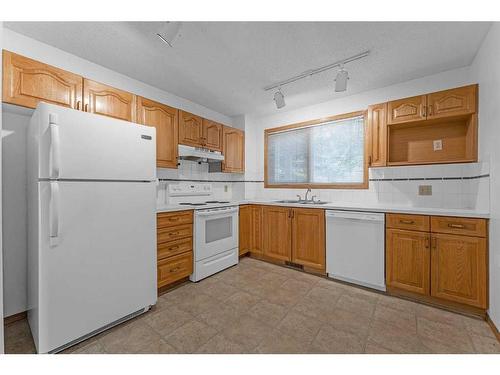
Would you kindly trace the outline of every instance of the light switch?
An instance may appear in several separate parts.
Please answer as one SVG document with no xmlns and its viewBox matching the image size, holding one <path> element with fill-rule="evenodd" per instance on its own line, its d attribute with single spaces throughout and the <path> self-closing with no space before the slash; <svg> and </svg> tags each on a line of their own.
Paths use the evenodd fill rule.
<svg viewBox="0 0 500 375">
<path fill-rule="evenodd" d="M 419 195 L 424 195 L 428 196 L 432 195 L 432 185 L 419 185 Z"/>
<path fill-rule="evenodd" d="M 433 149 L 434 151 L 438 151 L 442 150 L 443 146 L 442 144 L 442 140 L 434 140 L 433 143 Z"/>
</svg>

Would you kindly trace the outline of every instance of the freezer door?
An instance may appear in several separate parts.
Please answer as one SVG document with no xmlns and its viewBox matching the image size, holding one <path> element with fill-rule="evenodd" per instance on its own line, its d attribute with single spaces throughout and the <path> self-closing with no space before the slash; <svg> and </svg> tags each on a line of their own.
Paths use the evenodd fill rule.
<svg viewBox="0 0 500 375">
<path fill-rule="evenodd" d="M 30 125 L 29 136 L 36 138 L 28 141 L 28 147 L 35 147 L 39 150 L 32 156 L 40 159 L 33 163 L 38 166 L 38 178 L 67 179 L 126 180 L 152 180 L 156 178 L 156 131 L 153 127 L 149 127 L 107 117 L 44 103 L 40 103 L 35 111 Z"/>
<path fill-rule="evenodd" d="M 155 191 L 154 183 L 124 182 L 71 182 L 39 182 L 40 208 L 39 249 L 38 306 L 32 306 L 34 314 L 38 314 L 38 327 L 37 348 L 40 353 L 48 352 L 141 309 L 156 303 L 156 232 Z"/>
</svg>

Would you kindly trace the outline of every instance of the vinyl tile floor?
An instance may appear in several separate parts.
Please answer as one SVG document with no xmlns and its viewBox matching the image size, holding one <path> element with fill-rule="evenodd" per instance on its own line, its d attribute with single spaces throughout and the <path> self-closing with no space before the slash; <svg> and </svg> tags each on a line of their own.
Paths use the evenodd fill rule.
<svg viewBox="0 0 500 375">
<path fill-rule="evenodd" d="M 486 322 L 402 299 L 391 297 L 249 258 L 243 258 L 238 265 L 210 277 L 198 283 L 187 283 L 159 297 L 157 305 L 148 312 L 68 349 L 64 353 L 271 353 L 483 353 L 500 353 L 500 345 Z M 4 327 L 6 353 L 34 353 L 35 349 L 26 319 Z"/>
</svg>

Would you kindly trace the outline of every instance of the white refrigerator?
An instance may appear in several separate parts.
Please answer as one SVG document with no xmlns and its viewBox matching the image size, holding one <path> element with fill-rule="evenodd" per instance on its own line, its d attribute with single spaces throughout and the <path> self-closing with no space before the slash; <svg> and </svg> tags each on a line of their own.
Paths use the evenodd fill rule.
<svg viewBox="0 0 500 375">
<path fill-rule="evenodd" d="M 40 102 L 32 117 L 27 136 L 28 160 L 28 286 L 28 320 L 38 353 L 51 353 L 60 351 L 101 331 L 144 312 L 156 303 L 156 141 L 154 128 Z"/>
</svg>

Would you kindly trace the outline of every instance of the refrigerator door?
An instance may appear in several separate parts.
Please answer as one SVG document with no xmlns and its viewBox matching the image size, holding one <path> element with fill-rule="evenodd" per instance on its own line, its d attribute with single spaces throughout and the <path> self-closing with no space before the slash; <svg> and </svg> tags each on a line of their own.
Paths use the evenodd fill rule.
<svg viewBox="0 0 500 375">
<path fill-rule="evenodd" d="M 135 312 L 156 303 L 156 241 L 155 186 L 153 182 L 103 182 L 46 181 L 38 183 L 40 225 L 38 229 L 39 244 L 38 249 L 38 306 L 31 306 L 30 314 L 39 315 L 29 317 L 30 322 L 37 321 L 38 328 L 35 340 L 39 354 L 49 352 Z"/>
<path fill-rule="evenodd" d="M 38 146 L 38 151 L 33 156 L 40 160 L 31 160 L 34 169 L 38 168 L 38 178 L 94 180 L 119 180 L 150 181 L 156 178 L 156 130 L 152 127 L 144 126 L 111 118 L 44 103 L 39 103 L 30 123 L 29 137 L 35 138 L 28 141 Z"/>
</svg>

